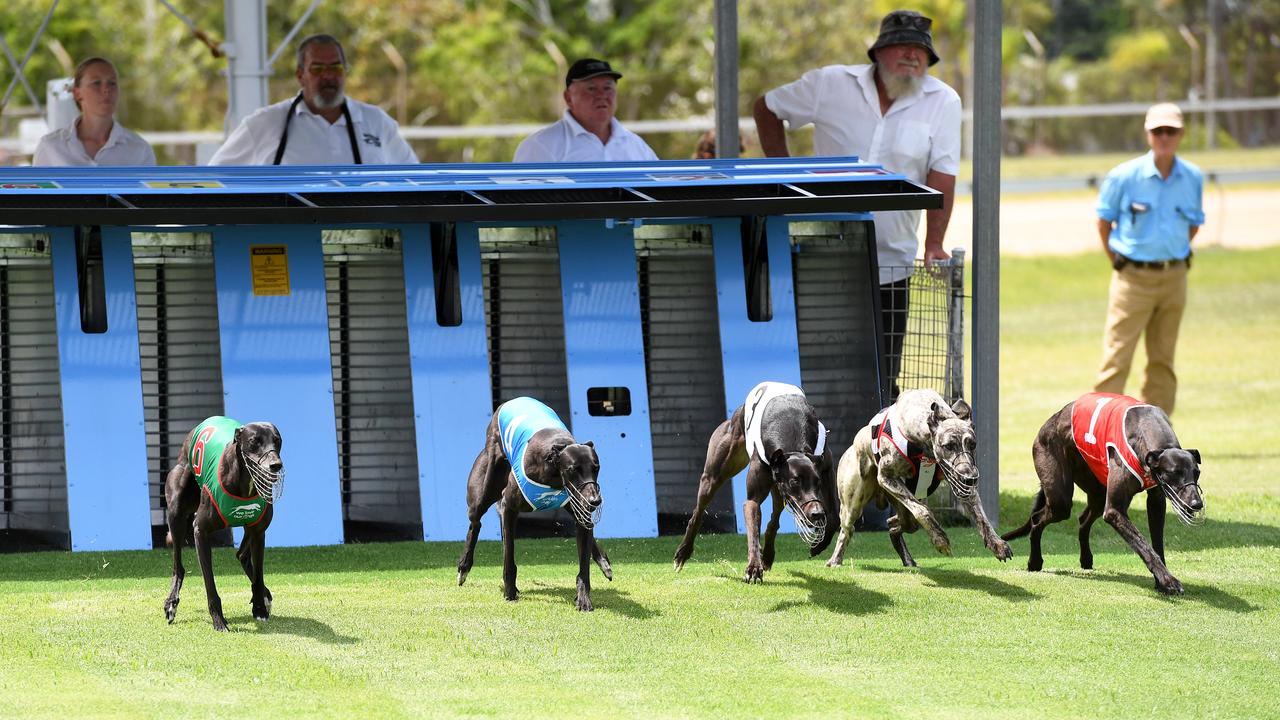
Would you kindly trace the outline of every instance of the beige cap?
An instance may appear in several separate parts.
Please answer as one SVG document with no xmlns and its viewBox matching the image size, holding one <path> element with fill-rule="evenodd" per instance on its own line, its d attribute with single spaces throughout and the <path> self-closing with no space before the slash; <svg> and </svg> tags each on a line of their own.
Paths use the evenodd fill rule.
<svg viewBox="0 0 1280 720">
<path fill-rule="evenodd" d="M 1149 130 L 1160 127 L 1183 128 L 1183 122 L 1182 113 L 1178 106 L 1172 103 L 1161 103 L 1153 106 L 1147 111 L 1144 129 Z"/>
</svg>

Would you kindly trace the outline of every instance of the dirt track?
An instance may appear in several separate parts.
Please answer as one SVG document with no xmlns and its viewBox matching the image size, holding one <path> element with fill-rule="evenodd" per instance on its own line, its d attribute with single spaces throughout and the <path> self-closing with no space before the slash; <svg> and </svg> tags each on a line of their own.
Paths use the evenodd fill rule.
<svg viewBox="0 0 1280 720">
<path fill-rule="evenodd" d="M 1096 231 L 1094 208 L 1096 193 L 1023 196 L 1011 194 L 1002 197 L 1000 206 L 1001 228 L 1001 254 L 1012 255 L 1075 254 L 1102 250 Z M 1217 188 L 1210 186 L 1205 191 L 1206 222 L 1193 244 L 1197 247 L 1214 246 L 1240 248 L 1280 245 L 1280 188 Z M 947 250 L 963 246 L 972 258 L 972 197 L 964 196 L 957 199 L 945 244 Z"/>
</svg>

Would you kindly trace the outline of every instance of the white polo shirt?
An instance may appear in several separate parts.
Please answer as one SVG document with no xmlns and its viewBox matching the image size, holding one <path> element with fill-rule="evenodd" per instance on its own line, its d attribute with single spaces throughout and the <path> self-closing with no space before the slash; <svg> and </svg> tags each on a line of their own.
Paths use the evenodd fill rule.
<svg viewBox="0 0 1280 720">
<path fill-rule="evenodd" d="M 299 102 L 288 128 L 288 138 L 281 165 L 337 165 L 354 164 L 354 159 L 345 116 L 340 116 L 334 124 L 310 111 L 305 102 Z M 284 128 L 286 115 L 297 96 L 259 109 L 243 120 L 209 161 L 209 165 L 272 165 Z M 376 106 L 347 98 L 346 102 L 353 122 L 357 142 L 363 164 L 417 164 L 419 160 L 410 146 L 399 134 L 398 125 L 386 112 Z"/>
<path fill-rule="evenodd" d="M 583 127 L 566 108 L 560 120 L 530 135 L 517 147 L 513 162 L 597 162 L 620 161 L 654 161 L 659 159 L 644 140 L 634 133 L 624 128 L 616 118 L 611 118 L 611 131 L 608 143 L 602 143 L 596 135 Z"/>
<path fill-rule="evenodd" d="M 71 125 L 44 135 L 39 142 L 33 157 L 32 165 L 64 167 L 83 166 L 156 166 L 156 160 L 154 152 L 150 145 L 137 134 L 114 121 L 106 143 L 95 156 L 90 157 L 75 131 L 82 117 L 78 117 Z"/>
<path fill-rule="evenodd" d="M 768 109 L 795 129 L 813 122 L 815 153 L 821 156 L 857 156 L 863 161 L 878 164 L 922 185 L 930 171 L 958 175 L 961 139 L 961 103 L 957 92 L 938 79 L 928 75 L 919 93 L 898 98 L 882 117 L 874 79 L 874 65 L 857 65 L 833 65 L 809 71 L 798 80 L 768 92 L 764 97 Z M 873 213 L 882 285 L 910 276 L 909 268 L 920 250 L 917 235 L 921 210 Z"/>
</svg>

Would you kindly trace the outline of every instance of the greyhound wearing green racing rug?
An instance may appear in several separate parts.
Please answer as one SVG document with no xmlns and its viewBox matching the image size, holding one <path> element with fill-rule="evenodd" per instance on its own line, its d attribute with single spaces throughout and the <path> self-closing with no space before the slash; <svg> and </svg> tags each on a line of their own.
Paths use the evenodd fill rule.
<svg viewBox="0 0 1280 720">
<path fill-rule="evenodd" d="M 252 613 L 255 620 L 266 621 L 270 616 L 272 594 L 262 581 L 265 533 L 272 520 L 274 503 L 284 492 L 284 469 L 280 455 L 282 440 L 278 429 L 270 422 L 256 422 L 244 425 L 228 417 L 216 416 L 204 420 L 188 434 L 176 463 L 167 476 L 165 486 L 169 538 L 173 551 L 173 573 L 171 590 L 164 606 L 166 618 L 171 625 L 174 621 L 185 573 L 181 555 L 188 528 L 193 528 L 195 548 L 204 580 L 209 611 L 215 631 L 228 631 L 213 576 L 211 533 L 227 527 L 244 527 L 244 536 L 236 555 L 252 585 Z"/>
</svg>

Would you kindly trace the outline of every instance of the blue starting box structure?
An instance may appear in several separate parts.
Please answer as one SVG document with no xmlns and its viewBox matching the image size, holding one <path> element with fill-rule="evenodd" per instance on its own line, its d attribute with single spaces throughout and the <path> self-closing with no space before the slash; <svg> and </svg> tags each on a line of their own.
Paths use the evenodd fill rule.
<svg viewBox="0 0 1280 720">
<path fill-rule="evenodd" d="M 316 545 L 379 537 L 461 540 L 466 532 L 465 485 L 494 409 L 511 396 L 532 395 L 554 408 L 579 440 L 596 442 L 606 511 L 598 535 L 635 537 L 682 531 L 692 508 L 710 434 L 762 379 L 801 384 L 828 428 L 836 456 L 884 401 L 876 254 L 870 211 L 941 208 L 941 194 L 854 157 L 601 164 L 292 167 L 0 168 L 0 531 L 28 532 L 73 550 L 150 548 L 164 543 L 163 481 L 191 428 L 210 414 L 273 422 L 281 429 L 288 484 L 267 538 L 272 545 Z M 715 500 L 710 527 L 740 528 L 744 479 Z M 492 510 L 481 535 L 495 539 L 500 526 Z"/>
</svg>

